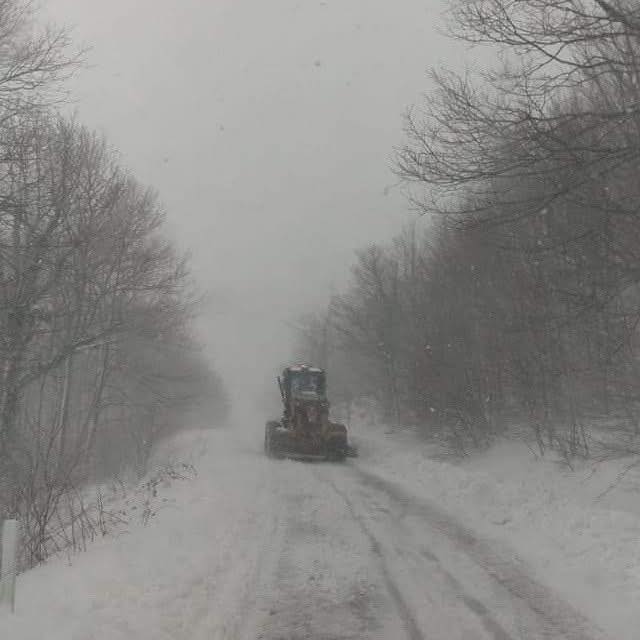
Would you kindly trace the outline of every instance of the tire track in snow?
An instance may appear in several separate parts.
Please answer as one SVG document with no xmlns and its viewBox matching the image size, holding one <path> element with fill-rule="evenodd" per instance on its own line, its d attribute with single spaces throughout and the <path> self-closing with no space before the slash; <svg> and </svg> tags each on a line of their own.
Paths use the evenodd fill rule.
<svg viewBox="0 0 640 640">
<path fill-rule="evenodd" d="M 370 543 L 372 552 L 376 558 L 387 590 L 392 598 L 400 616 L 409 640 L 426 640 L 426 638 L 420 629 L 416 619 L 410 607 L 404 598 L 398 586 L 392 577 L 380 544 L 367 525 L 362 517 L 358 515 L 351 500 L 337 487 L 333 481 L 329 480 L 328 483 L 333 489 L 336 494 L 344 501 L 350 514 L 357 523 L 363 533 Z"/>
<path fill-rule="evenodd" d="M 405 626 L 408 637 L 412 640 L 426 640 L 426 636 L 422 631 L 410 607 L 404 598 L 397 584 L 392 578 L 379 542 L 365 522 L 364 518 L 356 513 L 354 505 L 344 492 L 336 486 L 330 479 L 329 483 L 346 504 L 351 514 L 370 541 L 374 553 L 378 558 L 387 588 L 394 601 Z M 491 615 L 490 611 L 478 600 L 467 593 L 461 583 L 443 568 L 438 558 L 426 549 L 422 549 L 419 554 L 428 561 L 437 565 L 439 571 L 462 601 L 480 620 L 484 628 L 494 640 L 514 640 L 507 632 Z M 398 555 L 403 556 L 401 549 L 396 548 Z M 387 514 L 391 515 L 389 511 L 383 509 Z"/>
<path fill-rule="evenodd" d="M 496 621 L 487 607 L 479 600 L 466 592 L 461 582 L 457 579 L 443 567 L 436 555 L 425 549 L 422 549 L 420 554 L 429 561 L 437 565 L 438 569 L 447 579 L 455 592 L 457 592 L 465 605 L 475 613 L 480 619 L 487 632 L 496 640 L 513 640 L 512 636 Z"/>
<path fill-rule="evenodd" d="M 497 551 L 491 543 L 481 538 L 440 507 L 410 494 L 394 483 L 390 482 L 352 463 L 349 468 L 363 485 L 387 496 L 400 509 L 403 516 L 411 515 L 419 518 L 430 528 L 436 530 L 484 571 L 516 600 L 522 602 L 542 621 L 544 629 L 543 638 L 571 640 L 604 640 L 604 635 L 592 622 L 553 592 L 528 574 L 525 567 L 521 566 L 514 560 Z M 485 622 L 485 627 L 499 640 L 509 640 L 509 635 L 488 614 L 488 608 L 477 599 L 468 596 L 462 591 L 461 595 L 463 602 Z M 458 590 L 462 588 L 461 583 L 443 568 L 437 556 L 423 550 L 423 554 L 426 558 L 437 561 L 444 574 L 449 576 Z"/>
<path fill-rule="evenodd" d="M 277 568 L 277 561 L 281 554 L 284 543 L 284 534 L 285 522 L 282 511 L 278 510 L 271 515 L 271 520 L 265 535 L 257 553 L 257 559 L 253 574 L 247 582 L 251 582 L 250 593 L 244 598 L 241 609 L 246 613 L 240 617 L 240 621 L 234 633 L 230 638 L 252 640 L 261 637 L 259 629 L 261 621 L 270 600 L 271 584 Z"/>
<path fill-rule="evenodd" d="M 272 479 L 278 495 L 276 499 L 282 514 L 279 548 L 272 548 L 271 569 L 264 574 L 268 596 L 262 601 L 263 607 L 253 615 L 255 634 L 250 640 L 341 640 L 403 638 L 402 631 L 395 622 L 395 607 L 385 590 L 380 575 L 372 576 L 369 569 L 376 564 L 360 529 L 350 516 L 341 500 L 337 500 L 330 486 L 314 477 L 308 464 L 271 460 Z M 392 630 L 385 612 L 391 612 Z"/>
</svg>

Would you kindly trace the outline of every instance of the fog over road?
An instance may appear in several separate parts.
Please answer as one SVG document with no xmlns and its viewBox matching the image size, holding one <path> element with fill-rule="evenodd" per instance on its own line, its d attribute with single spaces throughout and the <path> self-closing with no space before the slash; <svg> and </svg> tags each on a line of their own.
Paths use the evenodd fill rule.
<svg viewBox="0 0 640 640">
<path fill-rule="evenodd" d="M 194 273 L 209 302 L 199 323 L 201 337 L 232 392 L 247 389 L 247 380 L 258 388 L 273 368 L 290 357 L 291 331 L 289 325 L 300 314 L 325 304 L 330 295 L 343 289 L 356 248 L 388 239 L 413 217 L 393 170 L 394 149 L 403 143 L 403 112 L 419 101 L 428 84 L 427 69 L 441 60 L 456 61 L 458 48 L 437 32 L 443 5 L 440 0 L 405 0 L 398 5 L 379 0 L 300 2 L 296 0 L 217 0 L 211 3 L 200 0 L 112 0 L 107 7 L 95 0 L 45 0 L 43 18 L 72 26 L 75 41 L 89 45 L 88 64 L 71 81 L 73 104 L 83 122 L 106 134 L 141 180 L 157 188 L 167 209 L 170 232 L 191 255 Z M 243 364 L 250 358 L 255 364 L 249 371 Z"/>
</svg>

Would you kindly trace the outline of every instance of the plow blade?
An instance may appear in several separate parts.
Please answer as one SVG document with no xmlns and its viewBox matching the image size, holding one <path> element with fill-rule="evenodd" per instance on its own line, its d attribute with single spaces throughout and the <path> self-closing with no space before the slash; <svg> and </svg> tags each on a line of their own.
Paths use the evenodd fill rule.
<svg viewBox="0 0 640 640">
<path fill-rule="evenodd" d="M 339 461 L 351 455 L 352 448 L 347 443 L 342 433 L 330 433 L 326 437 L 313 439 L 301 437 L 287 429 L 277 422 L 268 422 L 265 428 L 265 452 L 269 457 L 311 461 L 324 461 L 328 460 Z"/>
</svg>

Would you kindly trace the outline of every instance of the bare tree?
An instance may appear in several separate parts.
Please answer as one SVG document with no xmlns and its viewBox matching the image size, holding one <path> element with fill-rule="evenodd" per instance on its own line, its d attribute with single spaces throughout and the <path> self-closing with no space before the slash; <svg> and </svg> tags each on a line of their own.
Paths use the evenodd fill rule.
<svg viewBox="0 0 640 640">
<path fill-rule="evenodd" d="M 221 406 L 225 401 L 219 382 L 214 383 L 204 363 L 194 356 L 188 328 L 196 305 L 186 259 L 178 255 L 161 233 L 164 214 L 153 192 L 140 186 L 114 159 L 105 142 L 75 122 L 30 111 L 2 139 L 5 160 L 0 165 L 0 421 L 0 470 L 3 474 L 3 507 L 21 513 L 31 528 L 29 536 L 32 561 L 40 561 L 48 554 L 50 527 L 77 488 L 90 479 L 117 470 L 104 464 L 108 451 L 117 451 L 119 460 L 143 469 L 157 440 L 178 428 L 192 406 L 214 390 Z M 122 456 L 135 445 L 137 457 Z"/>
<path fill-rule="evenodd" d="M 0 124 L 28 109 L 40 108 L 56 103 L 65 97 L 64 83 L 82 62 L 84 51 L 73 51 L 69 29 L 50 26 L 44 29 L 37 26 L 34 8 L 35 4 L 29 0 L 0 0 Z"/>
</svg>

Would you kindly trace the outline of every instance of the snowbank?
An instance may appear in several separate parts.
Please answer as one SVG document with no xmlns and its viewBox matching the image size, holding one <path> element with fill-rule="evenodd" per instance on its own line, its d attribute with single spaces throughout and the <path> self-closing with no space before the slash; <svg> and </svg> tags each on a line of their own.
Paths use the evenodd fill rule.
<svg viewBox="0 0 640 640">
<path fill-rule="evenodd" d="M 155 514 L 145 526 L 140 518 L 131 518 L 127 529 L 116 538 L 105 537 L 92 544 L 87 552 L 75 555 L 72 559 L 57 558 L 18 577 L 16 615 L 0 617 L 0 637 L 15 640 L 56 640 L 129 639 L 170 640 L 186 637 L 196 640 L 236 637 L 235 625 L 242 625 L 245 592 L 255 570 L 262 529 L 256 521 L 256 513 L 267 511 L 270 492 L 264 490 L 263 471 L 256 455 L 226 457 L 226 432 L 185 433 L 168 445 L 160 459 L 187 460 L 197 468 L 198 474 L 194 479 L 166 481 L 158 489 Z"/>
</svg>

